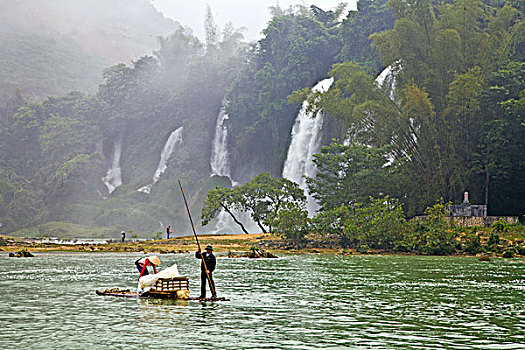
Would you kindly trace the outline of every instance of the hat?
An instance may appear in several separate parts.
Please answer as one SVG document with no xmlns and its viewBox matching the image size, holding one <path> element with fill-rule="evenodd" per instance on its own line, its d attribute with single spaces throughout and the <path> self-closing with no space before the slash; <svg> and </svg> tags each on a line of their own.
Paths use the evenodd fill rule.
<svg viewBox="0 0 525 350">
<path fill-rule="evenodd" d="M 151 256 L 147 258 L 151 263 L 155 265 L 159 265 L 161 264 L 160 260 L 158 256 Z"/>
<path fill-rule="evenodd" d="M 204 249 L 207 250 L 213 251 L 213 247 L 210 245 L 209 245 Z"/>
</svg>

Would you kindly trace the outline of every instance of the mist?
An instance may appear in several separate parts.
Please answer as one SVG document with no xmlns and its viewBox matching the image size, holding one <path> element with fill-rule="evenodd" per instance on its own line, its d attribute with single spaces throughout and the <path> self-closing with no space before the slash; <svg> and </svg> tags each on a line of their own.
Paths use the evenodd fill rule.
<svg viewBox="0 0 525 350">
<path fill-rule="evenodd" d="M 168 224 L 178 228 L 175 234 L 189 229 L 177 185 L 179 178 L 187 190 L 194 213 L 198 217 L 207 191 L 218 185 L 230 186 L 237 180 L 244 182 L 264 170 L 279 176 L 283 160 L 278 156 L 286 150 L 297 107 L 286 103 L 286 97 L 295 90 L 309 86 L 325 76 L 339 48 L 339 40 L 326 29 L 338 27 L 338 22 L 316 20 L 308 7 L 291 9 L 290 2 L 280 3 L 284 15 L 269 32 L 255 46 L 247 43 L 257 39 L 270 20 L 269 1 L 248 6 L 231 2 L 214 3 L 209 9 L 204 2 L 179 5 L 165 1 L 163 10 L 158 1 L 141 0 L 119 1 L 102 0 L 73 2 L 64 0 L 35 3 L 28 13 L 29 0 L 3 7 L 13 19 L 3 24 L 37 43 L 46 42 L 41 52 L 26 56 L 24 73 L 40 62 L 44 73 L 37 83 L 48 82 L 50 87 L 41 89 L 40 95 L 55 95 L 63 97 L 43 98 L 43 103 L 29 104 L 30 115 L 36 115 L 40 123 L 30 142 L 21 143 L 27 136 L 26 127 L 12 122 L 12 114 L 6 114 L 6 128 L 11 136 L 3 154 L 6 162 L 23 165 L 6 168 L 9 174 L 20 173 L 34 184 L 34 194 L 42 185 L 48 190 L 32 200 L 30 191 L 19 209 L 9 194 L 3 197 L 10 209 L 1 215 L 4 227 L 10 231 L 33 225 L 40 231 L 56 232 L 47 222 L 66 222 L 85 227 L 106 228 L 97 232 L 67 232 L 72 235 L 105 236 L 108 231 L 134 231 L 146 236 Z M 52 89 L 76 69 L 58 70 L 65 55 L 56 48 L 71 42 L 70 52 L 101 60 L 101 65 L 79 75 L 100 79 L 93 90 L 81 88 L 78 77 L 61 90 Z M 220 157 L 231 158 L 231 176 L 212 176 L 212 146 L 223 101 L 230 101 L 231 118 L 223 126 L 226 133 Z M 287 36 L 294 32 L 309 42 L 295 54 L 288 47 Z M 173 131 L 185 129 L 169 153 L 164 151 Z M 261 118 L 275 118 L 271 139 Z M 267 61 L 273 61 L 274 71 L 261 80 Z M 27 82 L 19 79 L 19 84 L 28 90 L 35 76 L 30 72 Z M 268 95 L 264 90 L 285 81 L 283 88 Z M 207 227 L 199 227 L 203 232 L 215 231 L 216 222 Z M 80 60 L 70 53 L 65 62 L 69 64 Z M 23 181 L 16 179 L 11 188 L 23 187 Z M 293 58 L 304 54 L 308 59 L 296 63 Z M 326 1 L 313 2 L 328 11 Z M 30 214 L 20 219 L 17 215 L 21 209 Z M 15 111 L 25 101 L 16 101 Z M 275 47 L 267 46 L 272 42 L 283 44 Z M 259 48 L 267 52 L 264 56 L 259 53 Z M 82 92 L 67 95 L 69 90 Z M 275 102 L 276 110 L 268 109 Z"/>
<path fill-rule="evenodd" d="M 179 22 L 184 26 L 188 26 L 193 30 L 193 34 L 203 41 L 204 37 L 204 25 L 206 6 L 210 5 L 215 21 L 220 27 L 224 27 L 228 22 L 232 22 L 235 27 L 241 27 L 245 28 L 243 33 L 246 40 L 251 41 L 259 40 L 262 36 L 261 32 L 271 18 L 271 14 L 269 8 L 277 5 L 284 9 L 288 8 L 295 5 L 302 5 L 306 7 L 313 5 L 317 6 L 325 10 L 332 10 L 341 2 L 348 4 L 347 10 L 356 10 L 356 0 L 345 1 L 333 0 L 299 1 L 301 0 L 266 0 L 250 1 L 228 0 L 217 0 L 212 2 L 205 0 L 184 1 L 178 0 L 151 0 L 156 9 L 162 13 L 167 17 Z"/>
</svg>

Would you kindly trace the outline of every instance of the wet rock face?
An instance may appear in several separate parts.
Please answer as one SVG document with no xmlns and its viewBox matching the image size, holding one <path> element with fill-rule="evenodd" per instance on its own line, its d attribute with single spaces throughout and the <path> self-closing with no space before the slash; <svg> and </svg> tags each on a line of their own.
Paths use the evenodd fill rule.
<svg viewBox="0 0 525 350">
<path fill-rule="evenodd" d="M 262 249 L 252 249 L 251 251 L 247 252 L 229 252 L 228 255 L 229 258 L 277 258 L 277 256 L 273 254 Z"/>
<path fill-rule="evenodd" d="M 276 258 L 278 257 L 271 253 L 261 249 L 254 249 L 249 252 L 248 253 L 248 257 L 251 258 Z"/>
<path fill-rule="evenodd" d="M 259 242 L 259 246 L 274 249 L 290 250 L 295 249 L 336 249 L 341 248 L 341 238 L 332 239 L 334 238 L 328 238 L 330 239 L 316 240 L 308 240 L 297 242 L 290 240 L 282 239 L 284 240 L 263 240 Z"/>
<path fill-rule="evenodd" d="M 482 255 L 477 258 L 481 261 L 491 261 L 490 257 L 487 255 Z"/>
<path fill-rule="evenodd" d="M 9 253 L 9 257 L 35 257 L 32 253 L 26 250 L 21 250 L 21 251 L 14 253 Z"/>
</svg>

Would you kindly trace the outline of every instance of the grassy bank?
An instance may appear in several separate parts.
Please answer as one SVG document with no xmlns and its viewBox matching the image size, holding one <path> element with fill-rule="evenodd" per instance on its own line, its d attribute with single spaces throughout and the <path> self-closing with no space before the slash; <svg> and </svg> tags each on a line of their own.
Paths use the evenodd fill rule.
<svg viewBox="0 0 525 350">
<path fill-rule="evenodd" d="M 246 252 L 255 249 L 262 249 L 275 254 L 308 253 L 353 255 L 354 254 L 412 254 L 385 250 L 369 249 L 365 250 L 359 249 L 350 249 L 340 246 L 337 240 L 328 240 L 324 237 L 317 240 L 313 237 L 306 241 L 299 244 L 285 239 L 276 234 L 239 234 L 235 235 L 199 235 L 199 240 L 202 249 L 209 244 L 213 245 L 215 253 Z M 197 245 L 194 236 L 177 237 L 169 239 L 158 239 L 143 241 L 128 240 L 124 242 L 115 241 L 99 244 L 63 244 L 47 243 L 36 240 L 28 240 L 14 237 L 0 236 L 0 251 L 13 252 L 24 250 L 35 253 L 44 252 L 131 252 L 143 254 L 172 254 L 193 252 L 197 250 Z M 522 234 L 500 237 L 496 246 L 490 242 L 490 230 L 472 228 L 468 234 L 459 235 L 457 244 L 465 244 L 470 233 L 480 237 L 481 248 L 474 252 L 466 250 L 457 252 L 451 255 L 462 255 L 469 256 L 482 255 L 496 257 L 498 256 L 524 258 L 524 250 L 514 249 L 512 256 L 506 256 L 505 252 L 523 242 Z M 491 244 L 491 249 L 486 248 Z"/>
<path fill-rule="evenodd" d="M 197 244 L 193 236 L 179 237 L 167 239 L 160 239 L 141 241 L 126 240 L 124 243 L 120 242 L 110 242 L 102 244 L 64 244 L 46 243 L 37 241 L 26 240 L 14 237 L 2 236 L 0 239 L 0 250 L 9 252 L 16 251 L 23 249 L 33 252 L 58 251 L 79 252 L 131 252 L 154 253 L 164 254 L 189 252 L 197 250 Z M 280 240 L 280 237 L 272 234 L 240 234 L 238 235 L 199 235 L 199 240 L 202 249 L 209 244 L 213 245 L 215 251 L 220 252 L 227 252 L 246 251 L 259 244 L 259 242 L 268 240 L 275 241 Z"/>
<path fill-rule="evenodd" d="M 114 237 L 120 237 L 120 232 L 125 228 L 115 227 L 94 227 L 75 224 L 67 222 L 51 222 L 22 229 L 9 234 L 16 237 L 29 237 L 43 239 L 51 237 L 63 239 L 93 238 L 91 239 Z"/>
</svg>

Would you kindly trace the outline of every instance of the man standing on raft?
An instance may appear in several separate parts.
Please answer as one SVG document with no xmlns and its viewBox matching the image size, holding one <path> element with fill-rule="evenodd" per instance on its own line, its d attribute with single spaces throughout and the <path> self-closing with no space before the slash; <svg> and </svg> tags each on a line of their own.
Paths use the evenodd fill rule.
<svg viewBox="0 0 525 350">
<path fill-rule="evenodd" d="M 212 296 L 216 297 L 215 286 L 212 276 L 212 272 L 215 270 L 216 264 L 216 259 L 212 252 L 213 250 L 212 246 L 208 245 L 205 249 L 207 253 L 203 253 L 199 250 L 195 253 L 195 257 L 201 260 L 201 293 L 199 299 L 206 299 L 206 282 L 209 278 L 210 289 L 212 293 Z"/>
</svg>

